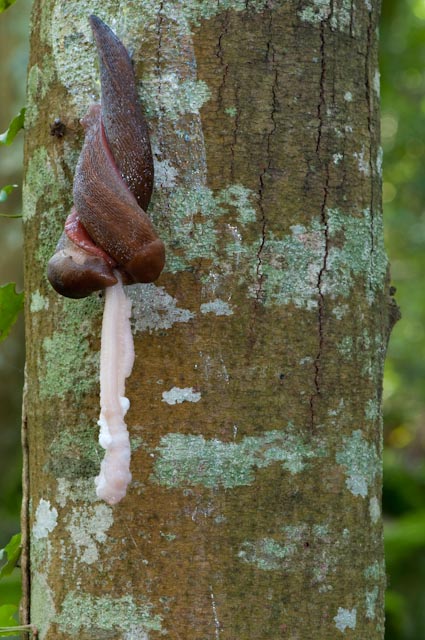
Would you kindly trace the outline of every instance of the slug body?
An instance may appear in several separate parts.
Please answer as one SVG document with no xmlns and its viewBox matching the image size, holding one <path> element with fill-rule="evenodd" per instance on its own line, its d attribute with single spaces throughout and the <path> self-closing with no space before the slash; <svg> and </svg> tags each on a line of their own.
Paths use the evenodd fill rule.
<svg viewBox="0 0 425 640">
<path fill-rule="evenodd" d="M 101 105 L 92 105 L 81 122 L 85 130 L 85 141 L 75 172 L 73 192 L 74 206 L 65 224 L 65 228 L 47 270 L 48 279 L 57 292 L 67 297 L 80 298 L 117 283 L 116 272 L 120 273 L 123 284 L 154 281 L 162 271 L 165 260 L 164 246 L 146 213 L 153 189 L 153 162 L 147 126 L 140 109 L 132 64 L 124 46 L 114 33 L 97 16 L 91 16 L 90 21 L 99 54 L 101 86 Z"/>
</svg>

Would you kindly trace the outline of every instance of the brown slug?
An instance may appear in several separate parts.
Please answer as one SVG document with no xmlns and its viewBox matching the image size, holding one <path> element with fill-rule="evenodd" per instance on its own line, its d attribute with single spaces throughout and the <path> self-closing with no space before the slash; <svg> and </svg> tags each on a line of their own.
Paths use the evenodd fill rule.
<svg viewBox="0 0 425 640">
<path fill-rule="evenodd" d="M 146 213 L 153 189 L 153 162 L 147 126 L 141 112 L 131 60 L 124 46 L 111 29 L 93 14 L 90 21 L 99 54 L 101 89 L 101 104 L 92 104 L 81 122 L 85 130 L 85 140 L 75 172 L 73 191 L 74 205 L 66 221 L 64 232 L 48 265 L 47 273 L 49 281 L 57 292 L 70 298 L 80 298 L 117 283 L 114 271 L 120 272 L 124 284 L 153 281 L 161 274 L 165 261 L 165 249 Z"/>
</svg>

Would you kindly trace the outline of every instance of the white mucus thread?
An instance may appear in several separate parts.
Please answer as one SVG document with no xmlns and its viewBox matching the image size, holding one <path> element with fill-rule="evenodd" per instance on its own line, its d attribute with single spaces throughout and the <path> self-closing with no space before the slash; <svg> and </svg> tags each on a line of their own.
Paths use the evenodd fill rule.
<svg viewBox="0 0 425 640">
<path fill-rule="evenodd" d="M 134 361 L 134 347 L 130 324 L 131 302 L 126 296 L 119 273 L 115 272 L 119 283 L 106 289 L 101 341 L 100 368 L 100 417 L 98 423 L 100 427 L 99 443 L 106 451 L 99 474 L 95 479 L 97 495 L 111 505 L 118 503 L 126 494 L 127 487 L 131 480 L 130 465 L 130 442 L 126 424 L 124 418 L 130 405 L 129 401 L 125 396 L 125 380 L 131 373 Z"/>
</svg>

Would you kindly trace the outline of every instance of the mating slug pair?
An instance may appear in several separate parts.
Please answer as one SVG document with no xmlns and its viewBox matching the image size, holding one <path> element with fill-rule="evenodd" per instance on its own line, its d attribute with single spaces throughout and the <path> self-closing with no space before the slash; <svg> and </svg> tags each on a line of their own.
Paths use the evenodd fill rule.
<svg viewBox="0 0 425 640">
<path fill-rule="evenodd" d="M 154 281 L 163 270 L 165 259 L 164 247 L 146 213 L 153 189 L 153 162 L 147 126 L 141 112 L 137 94 L 135 77 L 129 55 L 120 40 L 98 17 L 91 15 L 90 22 L 99 54 L 101 87 L 101 104 L 92 105 L 81 122 L 85 130 L 85 140 L 75 172 L 73 191 L 74 205 L 65 223 L 65 228 L 47 268 L 48 279 L 57 292 L 70 298 L 81 298 L 118 283 L 114 270 L 119 272 L 124 284 Z"/>
</svg>

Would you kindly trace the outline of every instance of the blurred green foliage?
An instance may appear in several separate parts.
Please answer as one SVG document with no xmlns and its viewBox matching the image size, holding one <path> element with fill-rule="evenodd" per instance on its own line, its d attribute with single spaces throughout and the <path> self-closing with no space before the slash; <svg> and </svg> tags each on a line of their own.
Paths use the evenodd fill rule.
<svg viewBox="0 0 425 640">
<path fill-rule="evenodd" d="M 425 633 L 425 397 L 424 389 L 425 373 L 425 289 L 424 285 L 425 259 L 425 0 L 383 0 L 382 12 L 380 57 L 381 69 L 382 141 L 384 152 L 384 175 L 383 194 L 387 249 L 392 263 L 392 281 L 397 289 L 396 298 L 402 312 L 402 320 L 394 328 L 387 359 L 384 386 L 384 407 L 385 441 L 383 507 L 385 519 L 386 559 L 388 578 L 386 640 L 423 640 Z"/>
<path fill-rule="evenodd" d="M 1 98 L 0 123 L 0 154 L 0 215 L 14 215 L 20 211 L 20 189 L 14 189 L 15 184 L 22 185 L 22 135 L 15 137 L 23 123 L 23 111 L 13 118 L 25 101 L 25 78 L 28 56 L 28 29 L 31 0 L 20 0 L 0 16 L 0 58 L 2 62 L 0 78 L 0 94 Z M 23 346 L 23 321 L 21 313 L 17 322 L 12 328 L 9 335 L 0 345 L 0 405 L 1 409 L 0 486 L 0 547 L 4 547 L 19 529 L 19 517 L 21 494 L 20 409 L 22 399 L 24 351 Z M 0 627 L 17 625 L 18 620 L 17 611 L 21 595 L 20 568 L 13 569 L 19 552 L 18 537 L 13 537 L 0 560 Z M 2 217 L 0 221 L 1 238 L 0 265 L 0 286 L 13 281 L 18 283 L 18 290 L 22 290 L 22 243 L 21 222 L 17 220 L 8 220 Z M 8 332 L 22 305 L 22 294 L 16 294 L 13 285 L 0 288 L 0 324 L 3 337 Z M 8 638 L 17 638 L 18 626 L 15 631 L 8 634 Z M 0 3 L 0 9 L 9 3 Z"/>
<path fill-rule="evenodd" d="M 12 5 L 17 0 L 0 0 L 0 13 L 4 11 Z"/>
<path fill-rule="evenodd" d="M 25 112 L 25 106 L 20 111 L 12 120 L 8 128 L 4 133 L 0 134 L 0 145 L 10 145 L 13 141 L 20 130 L 24 128 Z"/>
<path fill-rule="evenodd" d="M 11 145 L 0 144 L 0 186 L 18 184 L 20 188 L 8 190 L 6 199 L 1 195 L 0 214 L 18 214 L 22 208 L 20 202 L 22 179 L 22 134 L 18 132 L 22 122 L 21 106 L 25 104 L 26 71 L 28 62 L 29 18 L 32 0 L 19 0 L 0 15 L 0 57 L 1 63 L 0 86 L 1 105 L 0 112 L 0 139 L 10 141 L 12 133 L 17 134 Z M 20 421 L 23 381 L 24 357 L 23 332 L 23 319 L 21 313 L 7 338 L 0 345 L 0 397 L 1 417 L 0 424 L 1 436 L 0 459 L 0 548 L 4 546 L 13 534 L 19 531 L 19 519 L 21 482 Z M 16 281 L 18 292 L 23 289 L 22 258 L 22 225 L 20 220 L 11 220 L 0 217 L 0 285 Z M 0 585 L 0 604 L 7 604 L 2 598 L 4 586 Z M 13 293 L 9 292 L 13 302 Z"/>
<path fill-rule="evenodd" d="M 23 292 L 19 293 L 15 292 L 15 283 L 8 283 L 0 286 L 0 342 L 4 340 L 8 335 L 13 325 L 16 321 L 20 313 L 23 309 L 24 301 L 24 296 Z"/>
</svg>

